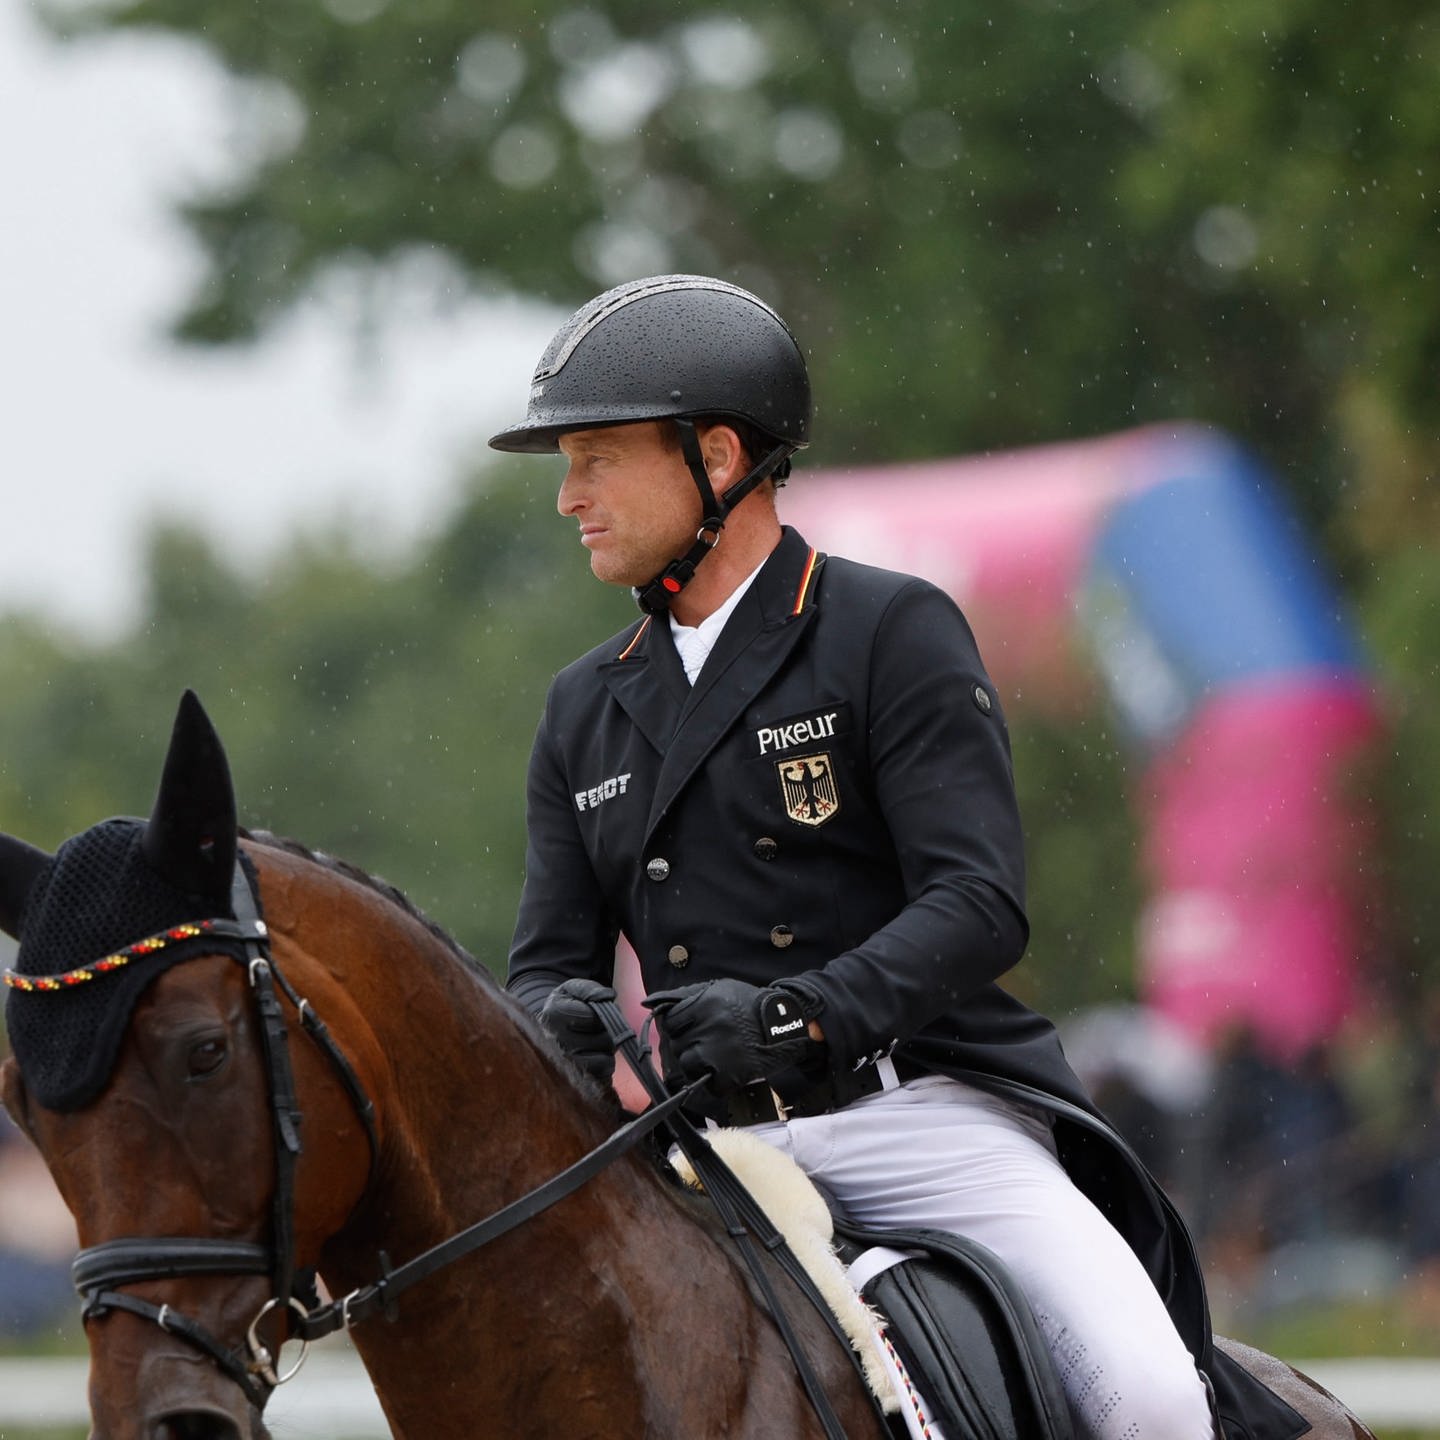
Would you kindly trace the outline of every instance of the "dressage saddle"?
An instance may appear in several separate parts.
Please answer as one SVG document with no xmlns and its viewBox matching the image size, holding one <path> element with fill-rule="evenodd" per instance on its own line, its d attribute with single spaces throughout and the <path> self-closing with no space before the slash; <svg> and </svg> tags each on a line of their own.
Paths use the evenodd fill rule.
<svg viewBox="0 0 1440 1440">
<path fill-rule="evenodd" d="M 973 1240 L 934 1230 L 870 1231 L 837 1218 L 834 1238 L 840 1258 L 850 1269 L 863 1298 L 883 1314 L 888 1339 L 927 1404 L 927 1412 L 949 1440 L 1072 1440 L 1069 1412 L 1049 1351 L 1040 1335 L 1028 1302 L 998 1257 Z M 887 1265 L 897 1251 L 905 1258 Z"/>
</svg>

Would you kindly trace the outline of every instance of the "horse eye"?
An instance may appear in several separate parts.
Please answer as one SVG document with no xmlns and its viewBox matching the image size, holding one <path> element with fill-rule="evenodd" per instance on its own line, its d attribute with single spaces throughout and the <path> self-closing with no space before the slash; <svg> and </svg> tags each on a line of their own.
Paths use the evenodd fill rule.
<svg viewBox="0 0 1440 1440">
<path fill-rule="evenodd" d="M 213 1037 L 197 1042 L 191 1046 L 187 1056 L 189 1079 L 203 1079 L 214 1073 L 223 1065 L 228 1053 L 226 1042 L 222 1037 Z"/>
</svg>

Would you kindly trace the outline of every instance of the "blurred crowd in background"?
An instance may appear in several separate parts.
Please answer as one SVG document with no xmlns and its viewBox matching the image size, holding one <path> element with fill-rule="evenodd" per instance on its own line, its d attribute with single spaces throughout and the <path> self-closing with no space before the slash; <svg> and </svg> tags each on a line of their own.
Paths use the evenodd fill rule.
<svg viewBox="0 0 1440 1440">
<path fill-rule="evenodd" d="M 1139 1007 L 1100 1008 L 1077 1015 L 1065 1029 L 1071 1055 L 1096 1097 L 1179 1205 L 1195 1236 L 1208 1274 L 1217 1328 L 1243 1332 L 1269 1315 L 1308 1305 L 1389 1300 L 1407 1320 L 1419 1324 L 1440 1322 L 1440 1137 L 1433 1122 L 1440 1093 L 1440 1002 L 1432 1000 L 1417 1025 L 1380 1010 L 1350 1020 L 1340 1033 L 1287 1063 L 1272 1055 L 1246 1027 L 1232 1030 L 1205 1052 L 1155 1014 Z"/>
</svg>

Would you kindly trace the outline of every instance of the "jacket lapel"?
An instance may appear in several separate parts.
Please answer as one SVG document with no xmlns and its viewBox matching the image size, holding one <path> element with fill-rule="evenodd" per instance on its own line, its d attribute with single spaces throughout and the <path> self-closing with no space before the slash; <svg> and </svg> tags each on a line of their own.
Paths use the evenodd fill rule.
<svg viewBox="0 0 1440 1440">
<path fill-rule="evenodd" d="M 808 628 L 814 616 L 813 607 L 799 608 L 797 599 L 809 574 L 811 547 L 792 529 L 786 526 L 779 545 L 733 613 L 688 694 L 663 759 L 646 826 L 647 840 L 681 790 L 753 700 L 768 684 Z M 652 649 L 664 642 L 679 666 L 668 627 L 662 640 L 656 636 Z"/>
<path fill-rule="evenodd" d="M 647 617 L 613 659 L 600 665 L 598 674 L 627 715 L 657 752 L 664 754 L 671 741 L 683 708 L 690 698 L 690 689 L 669 633 L 667 617 Z"/>
</svg>

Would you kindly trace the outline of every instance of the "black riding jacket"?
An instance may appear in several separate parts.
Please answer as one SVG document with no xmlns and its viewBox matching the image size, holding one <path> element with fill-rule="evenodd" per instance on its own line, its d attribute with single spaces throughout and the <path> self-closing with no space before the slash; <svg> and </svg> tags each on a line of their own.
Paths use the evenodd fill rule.
<svg viewBox="0 0 1440 1440">
<path fill-rule="evenodd" d="M 1133 1155 L 1104 1122 L 1064 1057 L 1054 1026 L 995 982 L 1020 959 L 1026 944 L 1023 843 L 1003 713 L 962 612 L 938 587 L 912 577 L 817 554 L 790 528 L 730 616 L 693 687 L 687 682 L 665 618 L 642 620 L 564 669 L 552 683 L 528 771 L 528 867 L 510 959 L 509 987 L 534 1010 L 563 978 L 611 979 L 618 935 L 634 946 L 648 991 L 729 976 L 759 985 L 797 977 L 817 1003 L 832 1066 L 840 1072 L 890 1049 L 913 1062 L 1050 1108 L 1062 1161 L 1133 1245 L 1160 1290 L 1186 1343 L 1216 1381 L 1230 1434 L 1277 1440 L 1301 1433 L 1305 1422 L 1212 1351 L 1203 1284 L 1185 1227 Z"/>
</svg>

